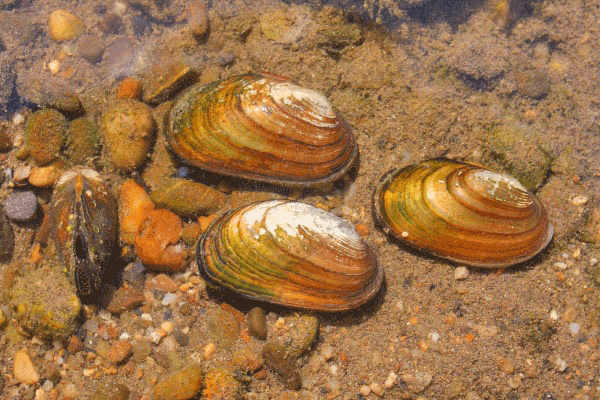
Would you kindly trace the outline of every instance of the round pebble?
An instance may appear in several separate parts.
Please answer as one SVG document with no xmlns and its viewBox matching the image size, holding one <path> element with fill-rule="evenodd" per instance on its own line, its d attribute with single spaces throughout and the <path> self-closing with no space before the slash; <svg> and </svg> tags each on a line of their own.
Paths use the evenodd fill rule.
<svg viewBox="0 0 600 400">
<path fill-rule="evenodd" d="M 469 269 L 463 266 L 459 266 L 461 267 L 457 267 L 454 272 L 454 276 L 455 280 L 462 280 L 466 279 L 469 275 Z"/>
<path fill-rule="evenodd" d="M 267 335 L 266 317 L 264 311 L 258 307 L 254 307 L 248 312 L 247 319 L 248 331 L 251 335 L 260 340 L 266 339 Z"/>
<path fill-rule="evenodd" d="M 78 50 L 80 55 L 84 58 L 91 63 L 96 63 L 101 61 L 105 48 L 104 40 L 100 36 L 92 35 L 83 35 L 78 42 Z"/>
<path fill-rule="evenodd" d="M 48 22 L 50 34 L 55 41 L 63 41 L 73 39 L 79 36 L 85 29 L 83 21 L 76 15 L 68 11 L 59 9 L 52 12 L 50 15 Z"/>
<path fill-rule="evenodd" d="M 36 213 L 38 206 L 37 199 L 33 191 L 17 191 L 9 195 L 4 202 L 4 208 L 6 216 L 10 219 L 17 222 L 26 222 L 32 220 Z"/>
</svg>

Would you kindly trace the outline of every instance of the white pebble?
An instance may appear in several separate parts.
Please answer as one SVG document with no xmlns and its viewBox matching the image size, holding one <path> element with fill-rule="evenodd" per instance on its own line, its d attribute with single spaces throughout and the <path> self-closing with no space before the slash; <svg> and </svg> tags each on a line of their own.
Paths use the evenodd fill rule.
<svg viewBox="0 0 600 400">
<path fill-rule="evenodd" d="M 580 325 L 574 322 L 570 324 L 569 327 L 571 334 L 575 335 L 579 333 L 580 327 Z"/>
<path fill-rule="evenodd" d="M 48 70 L 49 70 L 52 75 L 56 75 L 59 71 L 61 66 L 60 62 L 57 60 L 51 60 L 47 65 Z"/>
<path fill-rule="evenodd" d="M 173 304 L 176 300 L 177 297 L 175 293 L 166 293 L 162 300 L 162 304 L 165 306 L 167 306 Z"/>
<path fill-rule="evenodd" d="M 454 272 L 454 276 L 455 280 L 462 280 L 466 279 L 469 275 L 469 269 L 463 266 L 460 266 L 456 268 Z"/>
<path fill-rule="evenodd" d="M 433 332 L 428 333 L 428 338 L 433 342 L 437 342 L 440 338 L 440 334 L 437 332 L 433 331 Z"/>
<path fill-rule="evenodd" d="M 339 369 L 337 365 L 336 364 L 332 364 L 334 365 L 331 365 L 329 369 L 330 369 L 330 374 L 335 376 L 336 375 L 338 374 L 338 369 Z"/>
<path fill-rule="evenodd" d="M 388 389 L 395 385 L 397 381 L 397 374 L 395 374 L 392 370 L 386 379 L 383 386 L 384 386 L 385 389 Z"/>
<path fill-rule="evenodd" d="M 567 269 L 567 264 L 563 262 L 556 262 L 552 265 L 555 267 L 561 270 L 563 270 Z"/>
<path fill-rule="evenodd" d="M 161 334 L 158 332 L 153 330 L 153 331 L 148 334 L 148 339 L 153 342 L 153 343 L 158 344 L 162 338 Z"/>
<path fill-rule="evenodd" d="M 98 313 L 98 317 L 103 320 L 108 321 L 110 321 L 112 317 L 111 313 L 109 311 L 105 310 L 99 310 Z"/>
<path fill-rule="evenodd" d="M 325 344 L 321 348 L 321 354 L 324 359 L 324 360 L 328 360 L 332 358 L 333 354 L 333 346 Z"/>
<path fill-rule="evenodd" d="M 123 332 L 123 334 L 122 332 L 120 336 L 119 334 L 119 340 L 128 340 L 130 337 L 129 333 L 125 332 Z"/>
<path fill-rule="evenodd" d="M 574 196 L 571 200 L 572 204 L 576 206 L 582 206 L 588 203 L 589 201 L 589 197 L 584 195 L 576 195 L 578 196 Z"/>
<path fill-rule="evenodd" d="M 550 320 L 555 321 L 557 321 L 559 318 L 559 314 L 557 310 L 556 309 L 552 309 L 549 314 L 549 316 Z"/>
<path fill-rule="evenodd" d="M 147 321 L 150 322 L 152 321 L 152 317 L 151 314 L 147 313 L 142 313 L 140 317 L 143 321 Z"/>
<path fill-rule="evenodd" d="M 13 116 L 12 120 L 12 124 L 16 127 L 19 126 L 24 123 L 25 119 L 22 113 L 17 113 Z"/>
<path fill-rule="evenodd" d="M 567 363 L 565 361 L 560 358 L 559 358 L 555 361 L 555 365 L 556 369 L 560 372 L 562 372 L 566 371 L 567 367 Z"/>
</svg>

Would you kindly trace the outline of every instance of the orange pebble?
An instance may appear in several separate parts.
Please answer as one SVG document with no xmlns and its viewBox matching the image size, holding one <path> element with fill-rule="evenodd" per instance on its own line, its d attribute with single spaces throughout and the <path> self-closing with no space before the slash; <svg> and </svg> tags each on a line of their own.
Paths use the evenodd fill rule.
<svg viewBox="0 0 600 400">
<path fill-rule="evenodd" d="M 120 99 L 137 99 L 141 98 L 142 92 L 142 87 L 141 83 L 138 79 L 131 77 L 127 77 L 121 81 L 117 89 L 116 97 Z"/>
<path fill-rule="evenodd" d="M 473 342 L 475 340 L 475 336 L 471 333 L 468 333 L 466 336 L 467 343 L 468 342 Z"/>
<path fill-rule="evenodd" d="M 187 257 L 187 249 L 184 245 L 177 243 L 180 241 L 183 224 L 181 220 L 177 215 L 166 209 L 156 209 L 147 211 L 146 216 L 140 225 L 134 240 L 135 249 L 143 264 L 155 271 L 164 272 L 176 272 L 181 271 L 185 268 L 185 264 Z"/>
<path fill-rule="evenodd" d="M 119 217 L 120 237 L 123 242 L 129 244 L 133 243 L 140 224 L 145 218 L 148 211 L 154 209 L 154 204 L 142 186 L 136 183 L 134 179 L 129 179 L 122 184 L 119 199 L 118 212 L 119 210 Z"/>
<path fill-rule="evenodd" d="M 364 224 L 359 223 L 355 225 L 355 228 L 357 232 L 358 232 L 360 236 L 364 237 L 369 235 L 370 231 L 369 227 L 368 226 Z"/>
<path fill-rule="evenodd" d="M 210 224 L 219 216 L 216 214 L 210 214 L 212 215 L 204 216 L 200 216 L 198 219 L 198 223 L 200 226 L 201 232 L 205 232 Z"/>
</svg>

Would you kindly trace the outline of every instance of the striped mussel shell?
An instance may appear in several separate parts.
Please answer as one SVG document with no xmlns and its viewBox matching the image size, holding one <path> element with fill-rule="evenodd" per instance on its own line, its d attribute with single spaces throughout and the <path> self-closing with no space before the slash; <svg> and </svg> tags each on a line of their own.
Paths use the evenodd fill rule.
<svg viewBox="0 0 600 400">
<path fill-rule="evenodd" d="M 374 216 L 385 232 L 410 246 L 459 263 L 481 267 L 505 267 L 523 262 L 533 257 L 546 247 L 552 238 L 553 231 L 543 204 L 516 179 L 508 175 L 491 171 L 478 165 L 442 159 L 433 159 L 395 170 L 383 177 L 374 195 Z"/>
<path fill-rule="evenodd" d="M 364 242 L 350 223 L 330 213 L 308 204 L 285 200 L 270 200 L 251 204 L 226 213 L 214 222 L 197 243 L 197 256 L 201 273 L 208 283 L 215 287 L 228 289 L 248 298 L 298 308 L 327 311 L 338 311 L 351 309 L 361 305 L 374 297 L 381 287 L 384 275 L 373 249 Z"/>
<path fill-rule="evenodd" d="M 326 97 L 317 91 L 305 88 L 279 76 L 267 74 L 247 74 L 232 77 L 206 85 L 195 85 L 179 96 L 174 102 L 165 120 L 165 133 L 170 149 L 185 162 L 201 169 L 220 174 L 290 187 L 318 187 L 341 178 L 353 164 L 358 154 L 357 144 L 349 125 L 334 109 Z"/>
<path fill-rule="evenodd" d="M 118 217 L 116 200 L 112 194 L 108 185 L 103 182 L 98 172 L 87 168 L 76 168 L 65 172 L 57 182 L 50 202 L 49 215 L 51 226 L 51 236 L 55 243 L 58 256 L 69 278 L 75 285 L 80 296 L 87 296 L 97 291 L 100 286 L 103 274 L 107 263 L 112 254 L 115 243 L 118 236 Z"/>
</svg>

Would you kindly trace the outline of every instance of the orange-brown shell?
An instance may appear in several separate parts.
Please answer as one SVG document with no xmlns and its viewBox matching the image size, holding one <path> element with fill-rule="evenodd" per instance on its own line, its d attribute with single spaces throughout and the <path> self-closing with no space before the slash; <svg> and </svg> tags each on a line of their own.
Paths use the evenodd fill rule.
<svg viewBox="0 0 600 400">
<path fill-rule="evenodd" d="M 553 229 L 548 220 L 547 213 L 542 203 L 514 178 L 471 164 L 441 159 L 435 159 L 408 166 L 394 171 L 383 177 L 374 195 L 374 216 L 386 232 L 392 235 L 402 242 L 435 255 L 461 263 L 484 267 L 503 267 L 523 262 L 538 254 L 550 241 L 553 235 Z"/>
<path fill-rule="evenodd" d="M 199 85 L 193 86 L 175 100 L 166 118 L 165 132 L 169 146 L 174 153 L 191 165 L 216 173 L 286 186 L 304 187 L 317 186 L 336 180 L 346 173 L 356 158 L 358 152 L 356 142 L 349 125 L 333 108 L 327 99 L 319 92 L 304 88 L 278 76 L 270 75 L 247 74 L 235 76 L 205 86 Z"/>
</svg>

